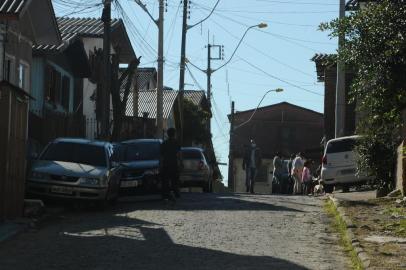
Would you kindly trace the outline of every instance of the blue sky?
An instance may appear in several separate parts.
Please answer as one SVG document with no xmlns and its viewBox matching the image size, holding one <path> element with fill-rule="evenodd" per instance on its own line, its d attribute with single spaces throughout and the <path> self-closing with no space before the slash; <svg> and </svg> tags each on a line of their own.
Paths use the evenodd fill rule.
<svg viewBox="0 0 406 270">
<path fill-rule="evenodd" d="M 338 16 L 339 0 L 251 0 L 247 1 L 227 0 L 220 0 L 216 10 L 207 20 L 191 29 L 187 32 L 187 58 L 194 64 L 203 69 L 207 69 L 207 51 L 205 47 L 208 42 L 224 46 L 224 61 L 218 60 L 212 61 L 212 68 L 219 67 L 228 60 L 247 27 L 263 22 L 268 24 L 267 28 L 250 30 L 230 63 L 212 74 L 212 100 L 214 116 L 212 120 L 213 141 L 219 162 L 228 162 L 229 123 L 226 116 L 230 111 L 231 100 L 235 101 L 235 106 L 237 111 L 255 108 L 264 93 L 270 89 L 283 88 L 284 92 L 280 93 L 270 92 L 260 106 L 265 106 L 285 101 L 320 112 L 323 112 L 323 84 L 317 82 L 314 62 L 309 61 L 315 53 L 334 53 L 337 47 L 337 41 L 329 39 L 327 34 L 317 30 L 319 23 L 329 21 Z M 124 20 L 129 35 L 137 56 L 142 56 L 141 66 L 148 67 L 157 65 L 157 27 L 139 6 L 132 0 L 119 0 L 113 7 L 113 16 Z M 179 80 L 180 45 L 182 17 L 182 5 L 180 0 L 167 0 L 167 11 L 165 15 L 165 36 L 164 53 L 165 57 L 164 84 L 178 90 Z M 76 1 L 53 0 L 57 16 L 96 17 L 101 16 L 101 0 Z M 217 0 L 191 0 L 189 25 L 196 23 L 207 16 Z M 186 89 L 206 89 L 206 74 L 189 65 L 190 73 L 186 72 Z M 154 17 L 158 17 L 158 0 L 143 1 Z M 227 166 L 222 166 L 222 172 L 227 185 Z"/>
</svg>

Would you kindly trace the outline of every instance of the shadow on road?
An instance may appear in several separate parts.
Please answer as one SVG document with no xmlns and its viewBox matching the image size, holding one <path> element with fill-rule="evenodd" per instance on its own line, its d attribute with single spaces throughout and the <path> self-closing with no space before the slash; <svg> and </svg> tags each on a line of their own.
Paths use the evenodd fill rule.
<svg viewBox="0 0 406 270">
<path fill-rule="evenodd" d="M 252 256 L 236 254 L 204 248 L 188 246 L 174 243 L 169 235 L 160 225 L 124 216 L 110 215 L 101 215 L 94 220 L 83 222 L 77 222 L 59 227 L 54 225 L 51 229 L 34 234 L 21 235 L 14 240 L 0 245 L 0 262 L 2 270 L 42 269 L 40 270 L 57 269 L 73 270 L 80 269 L 128 269 L 155 270 L 166 269 L 170 270 L 189 269 L 197 270 L 204 269 L 210 270 L 219 269 L 225 270 L 232 269 L 253 269 L 257 270 L 266 269 L 308 269 L 289 261 L 269 256 Z"/>
<path fill-rule="evenodd" d="M 181 199 L 178 200 L 174 206 L 166 206 L 161 200 L 156 198 L 152 199 L 144 200 L 140 197 L 135 197 L 120 201 L 121 207 L 124 211 L 135 210 L 158 210 L 191 211 L 202 210 L 225 211 L 276 211 L 299 212 L 303 212 L 302 210 L 269 203 L 269 199 L 265 199 L 261 202 L 261 195 L 233 194 L 227 193 L 223 194 L 217 193 L 213 193 L 209 194 L 205 193 L 183 193 Z"/>
</svg>

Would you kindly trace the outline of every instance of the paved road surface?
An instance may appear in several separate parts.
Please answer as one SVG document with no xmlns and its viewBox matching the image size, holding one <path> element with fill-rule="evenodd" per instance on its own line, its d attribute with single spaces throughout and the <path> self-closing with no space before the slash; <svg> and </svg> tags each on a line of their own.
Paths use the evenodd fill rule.
<svg viewBox="0 0 406 270">
<path fill-rule="evenodd" d="M 230 269 L 347 269 L 348 262 L 338 245 L 336 237 L 328 232 L 328 219 L 321 209 L 322 201 L 316 198 L 293 196 L 248 195 L 243 194 L 231 195 L 193 193 L 185 195 L 175 206 L 166 206 L 160 201 L 136 202 L 132 201 L 120 202 L 112 209 L 98 212 L 90 209 L 70 211 L 49 221 L 36 230 L 30 230 L 0 244 L 0 270 L 90 269 L 174 269 L 219 269 L 223 270 Z"/>
</svg>

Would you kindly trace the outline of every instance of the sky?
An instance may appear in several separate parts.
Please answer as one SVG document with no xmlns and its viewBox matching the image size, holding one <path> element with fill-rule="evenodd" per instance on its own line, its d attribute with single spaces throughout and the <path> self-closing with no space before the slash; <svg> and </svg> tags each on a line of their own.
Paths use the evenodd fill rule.
<svg viewBox="0 0 406 270">
<path fill-rule="evenodd" d="M 337 48 L 337 41 L 329 38 L 328 33 L 319 31 L 318 27 L 321 22 L 327 22 L 338 17 L 339 0 L 220 0 L 213 14 L 206 20 L 187 31 L 186 57 L 193 64 L 203 70 L 207 68 L 207 43 L 224 46 L 224 60 L 212 60 L 212 68 L 216 69 L 228 61 L 242 36 L 248 27 L 264 22 L 269 26 L 263 29 L 255 28 L 250 29 L 230 62 L 212 74 L 212 129 L 213 141 L 218 161 L 228 163 L 229 122 L 227 116 L 231 109 L 231 101 L 235 102 L 236 112 L 256 108 L 265 92 L 271 89 L 281 88 L 285 91 L 280 93 L 270 92 L 260 105 L 267 106 L 285 101 L 300 106 L 323 113 L 323 96 L 324 84 L 317 82 L 315 63 L 310 60 L 316 53 L 334 53 Z M 140 67 L 157 67 L 158 29 L 149 16 L 132 0 L 115 0 L 113 4 L 112 17 L 123 19 L 129 36 L 137 56 L 142 56 Z M 182 19 L 182 0 L 166 0 L 167 5 L 164 17 L 164 55 L 165 59 L 164 74 L 164 85 L 175 89 L 179 89 L 179 71 Z M 102 10 L 102 0 L 53 0 L 56 16 L 81 17 L 100 17 Z M 218 0 L 192 0 L 190 4 L 188 26 L 198 23 L 208 15 Z M 185 79 L 185 89 L 207 90 L 207 78 L 205 73 L 189 64 Z M 158 0 L 142 0 L 154 18 L 158 17 Z M 221 166 L 224 182 L 227 186 L 227 166 Z M 217 48 L 212 48 L 212 55 L 218 54 Z"/>
</svg>

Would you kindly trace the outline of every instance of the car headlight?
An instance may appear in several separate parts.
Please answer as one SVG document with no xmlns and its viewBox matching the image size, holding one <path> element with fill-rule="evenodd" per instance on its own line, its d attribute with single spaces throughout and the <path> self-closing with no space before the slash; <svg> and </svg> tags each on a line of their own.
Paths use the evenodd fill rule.
<svg viewBox="0 0 406 270">
<path fill-rule="evenodd" d="M 31 178 L 36 179 L 47 179 L 48 177 L 48 175 L 44 173 L 38 172 L 33 171 L 31 174 Z"/>
<path fill-rule="evenodd" d="M 144 175 L 155 175 L 159 174 L 159 169 L 157 168 L 149 170 L 146 170 L 144 173 Z"/>
<path fill-rule="evenodd" d="M 100 179 L 96 178 L 79 178 L 79 184 L 86 185 L 95 186 L 100 184 Z"/>
</svg>

